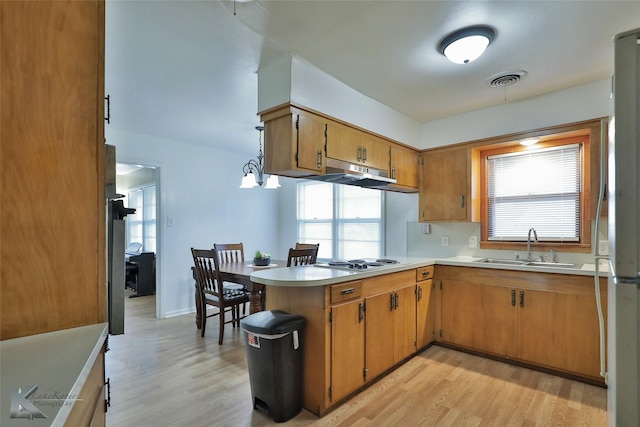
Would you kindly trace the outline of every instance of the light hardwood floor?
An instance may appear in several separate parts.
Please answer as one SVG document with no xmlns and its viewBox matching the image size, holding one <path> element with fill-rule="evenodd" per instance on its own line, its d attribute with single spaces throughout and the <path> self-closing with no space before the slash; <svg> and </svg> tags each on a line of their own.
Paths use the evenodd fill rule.
<svg viewBox="0 0 640 427">
<path fill-rule="evenodd" d="M 322 418 L 318 418 L 305 410 L 286 423 L 276 424 L 264 413 L 253 410 L 245 354 L 240 329 L 227 325 L 223 345 L 217 345 L 217 318 L 211 318 L 204 339 L 196 328 L 193 314 L 166 319 L 155 319 L 155 296 L 148 296 L 126 300 L 126 335 L 109 337 L 110 349 L 106 356 L 106 374 L 111 380 L 111 405 L 107 414 L 107 425 L 112 427 L 133 426 L 265 426 L 269 425 L 318 426 L 606 426 L 606 390 L 601 388 L 435 346 L 428 349 Z"/>
</svg>

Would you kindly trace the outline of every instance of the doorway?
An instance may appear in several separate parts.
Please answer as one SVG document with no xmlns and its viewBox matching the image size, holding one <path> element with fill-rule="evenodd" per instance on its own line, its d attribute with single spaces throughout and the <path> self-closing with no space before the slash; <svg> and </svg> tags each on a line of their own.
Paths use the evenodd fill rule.
<svg viewBox="0 0 640 427">
<path fill-rule="evenodd" d="M 160 202 L 159 197 L 159 167 L 132 163 L 117 162 L 116 167 L 116 191 L 122 198 L 125 207 L 135 209 L 137 213 L 127 215 L 125 222 L 125 246 L 128 252 L 127 257 L 137 260 L 136 264 L 127 264 L 132 267 L 132 271 L 127 278 L 128 283 L 125 296 L 131 298 L 138 297 L 155 300 L 155 317 L 160 317 L 158 294 L 161 288 L 159 284 L 160 259 L 158 252 L 160 245 L 160 228 L 158 223 Z"/>
</svg>

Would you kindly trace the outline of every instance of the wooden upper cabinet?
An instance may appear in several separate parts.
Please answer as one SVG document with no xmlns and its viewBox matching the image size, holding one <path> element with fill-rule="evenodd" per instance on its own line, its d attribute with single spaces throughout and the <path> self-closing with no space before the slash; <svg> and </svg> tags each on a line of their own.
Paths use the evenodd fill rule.
<svg viewBox="0 0 640 427">
<path fill-rule="evenodd" d="M 468 147 L 454 147 L 443 149 L 430 150 L 422 153 L 422 169 L 419 199 L 419 221 L 469 221 L 471 217 L 471 187 L 470 176 L 471 172 L 470 151 Z"/>
<path fill-rule="evenodd" d="M 403 186 L 415 189 L 419 189 L 419 157 L 418 152 L 412 149 L 398 145 L 391 145 L 390 150 L 390 176 L 397 180 L 397 185 Z"/>
<path fill-rule="evenodd" d="M 331 123 L 328 125 L 327 138 L 327 157 L 351 163 L 383 170 L 389 172 L 389 151 L 390 145 L 387 141 L 368 133 L 337 123 Z"/>
<path fill-rule="evenodd" d="M 0 310 L 1 340 L 105 322 L 106 318 L 106 289 L 104 159 L 104 1 L 1 1 L 0 47 L 2 61 L 1 86 L 0 157 L 2 208 L 0 213 L 1 269 L 0 274 L 2 282 Z"/>
<path fill-rule="evenodd" d="M 325 143 L 326 121 L 314 115 L 289 106 L 262 114 L 261 118 L 265 123 L 265 173 L 294 177 L 302 177 L 314 174 L 325 174 Z"/>
</svg>

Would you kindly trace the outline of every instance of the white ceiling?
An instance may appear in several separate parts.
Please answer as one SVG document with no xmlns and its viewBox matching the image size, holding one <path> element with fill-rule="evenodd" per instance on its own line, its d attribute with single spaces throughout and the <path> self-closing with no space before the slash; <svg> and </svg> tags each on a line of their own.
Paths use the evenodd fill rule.
<svg viewBox="0 0 640 427">
<path fill-rule="evenodd" d="M 514 101 L 606 78 L 613 72 L 613 35 L 640 26 L 640 1 L 328 1 L 308 0 L 202 1 L 106 0 L 106 93 L 111 96 L 111 125 L 115 128 L 178 141 L 217 146 L 248 153 L 257 152 L 257 69 L 285 54 L 296 55 L 364 94 L 420 122 L 424 122 L 502 103 Z M 451 63 L 437 51 L 438 41 L 454 30 L 474 24 L 491 25 L 498 35 L 481 58 L 464 66 Z M 520 82 L 505 89 L 489 87 L 487 79 L 498 72 L 523 70 L 529 73 Z"/>
</svg>

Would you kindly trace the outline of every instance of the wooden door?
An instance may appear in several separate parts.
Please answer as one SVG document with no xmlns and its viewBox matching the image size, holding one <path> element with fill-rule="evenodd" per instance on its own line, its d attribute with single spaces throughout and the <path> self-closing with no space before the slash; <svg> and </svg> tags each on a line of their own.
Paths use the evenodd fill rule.
<svg viewBox="0 0 640 427">
<path fill-rule="evenodd" d="M 419 188 L 419 156 L 416 151 L 397 145 L 391 145 L 390 160 L 391 165 L 390 176 L 397 180 L 397 184 L 400 185 L 413 188 Z"/>
<path fill-rule="evenodd" d="M 420 186 L 419 203 L 420 208 L 419 221 L 468 221 L 470 217 L 470 156 L 468 147 L 450 149 L 427 151 L 422 154 L 423 163 Z"/>
<path fill-rule="evenodd" d="M 336 123 L 329 123 L 327 129 L 327 157 L 340 160 L 351 163 L 358 164 L 362 164 L 362 148 L 366 142 L 364 134 L 350 127 Z"/>
<path fill-rule="evenodd" d="M 594 291 L 577 294 L 531 290 L 519 290 L 518 330 L 518 358 L 537 364 L 600 379 L 599 328 Z M 603 292 L 603 308 L 606 309 L 606 288 L 602 286 Z M 522 306 L 520 306 L 520 292 L 522 292 Z M 606 310 L 604 314 L 606 320 Z"/>
<path fill-rule="evenodd" d="M 335 402 L 362 386 L 364 382 L 364 371 L 365 355 L 364 338 L 365 324 L 364 319 L 363 300 L 360 299 L 347 303 L 331 307 L 331 382 L 330 401 Z"/>
<path fill-rule="evenodd" d="M 298 122 L 297 137 L 297 167 L 312 171 L 323 171 L 325 166 L 325 135 L 326 125 L 325 121 L 310 115 L 298 114 L 297 117 Z"/>
<path fill-rule="evenodd" d="M 0 6 L 1 95 L 0 137 L 1 205 L 0 224 L 2 293 L 0 310 L 1 338 L 6 339 L 104 322 L 106 318 L 106 293 L 104 163 L 104 1 L 1 1 Z"/>
<path fill-rule="evenodd" d="M 442 306 L 441 319 L 442 341 L 509 357 L 515 353 L 516 345 L 515 311 L 516 307 L 512 305 L 512 289 L 503 287 L 472 284 L 457 280 L 450 280 L 442 279 L 442 286 L 441 296 Z"/>
<path fill-rule="evenodd" d="M 390 165 L 390 143 L 384 139 L 374 136 L 370 136 L 366 142 L 364 147 L 363 160 L 363 165 L 386 171 L 387 171 L 388 176 L 391 176 Z"/>
<path fill-rule="evenodd" d="M 366 336 L 365 340 L 366 344 L 366 361 L 365 365 L 366 369 L 366 381 L 372 380 L 388 369 L 392 367 L 394 363 L 394 313 L 393 309 L 394 293 L 386 292 L 366 299 Z"/>
<path fill-rule="evenodd" d="M 416 286 L 412 285 L 397 290 L 395 293 L 396 304 L 394 312 L 394 364 L 399 362 L 416 352 Z"/>
<path fill-rule="evenodd" d="M 434 312 L 432 308 L 433 297 L 431 299 L 433 283 L 433 279 L 429 279 L 418 283 L 416 288 L 417 296 L 416 329 L 417 327 L 416 342 L 417 349 L 421 349 L 433 341 L 434 325 Z"/>
</svg>

